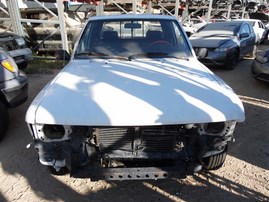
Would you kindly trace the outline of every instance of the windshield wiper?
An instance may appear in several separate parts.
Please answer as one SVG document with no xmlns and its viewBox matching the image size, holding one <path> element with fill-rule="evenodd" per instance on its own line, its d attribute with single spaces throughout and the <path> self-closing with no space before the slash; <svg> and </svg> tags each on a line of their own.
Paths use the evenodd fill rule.
<svg viewBox="0 0 269 202">
<path fill-rule="evenodd" d="M 187 60 L 189 59 L 186 57 L 179 57 L 171 55 L 167 54 L 169 53 L 157 52 L 147 52 L 145 53 L 141 53 L 128 56 L 129 60 L 131 60 L 137 58 L 161 58 L 159 57 L 166 58 L 173 58 Z"/>
<path fill-rule="evenodd" d="M 167 53 L 159 52 L 148 52 L 144 53 L 140 53 L 128 56 L 129 60 L 137 58 L 150 58 L 163 57 L 168 55 Z"/>
<path fill-rule="evenodd" d="M 82 51 L 84 52 L 79 52 L 74 55 L 77 56 L 107 56 L 109 55 L 102 53 L 98 52 L 94 52 Z"/>
<path fill-rule="evenodd" d="M 127 57 L 114 55 L 109 55 L 99 52 L 90 52 L 84 51 L 86 52 L 80 52 L 75 54 L 75 58 L 77 56 L 92 56 L 100 58 L 109 59 L 117 59 L 130 60 Z"/>
</svg>

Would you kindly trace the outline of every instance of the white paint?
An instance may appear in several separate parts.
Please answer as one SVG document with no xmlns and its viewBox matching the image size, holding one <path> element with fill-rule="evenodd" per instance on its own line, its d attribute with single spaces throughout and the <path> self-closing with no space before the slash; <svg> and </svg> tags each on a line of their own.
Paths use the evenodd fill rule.
<svg viewBox="0 0 269 202">
<path fill-rule="evenodd" d="M 97 59 L 93 60 L 72 60 L 59 74 L 54 80 L 43 89 L 33 102 L 27 111 L 26 120 L 29 123 L 47 124 L 123 126 L 198 123 L 213 122 L 230 120 L 243 121 L 245 117 L 243 105 L 235 93 L 219 78 L 206 68 L 194 58 L 188 60 L 170 59 L 163 60 L 155 59 L 142 59 L 130 61 Z"/>
</svg>

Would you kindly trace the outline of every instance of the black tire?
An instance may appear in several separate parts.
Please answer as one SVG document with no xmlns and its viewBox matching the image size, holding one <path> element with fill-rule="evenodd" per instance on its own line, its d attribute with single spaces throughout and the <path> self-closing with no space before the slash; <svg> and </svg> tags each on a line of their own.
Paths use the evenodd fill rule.
<svg viewBox="0 0 269 202">
<path fill-rule="evenodd" d="M 57 176 L 61 176 L 65 175 L 69 173 L 69 171 L 67 167 L 60 168 L 60 170 L 58 171 L 55 170 L 53 166 L 47 166 L 47 168 L 50 174 Z"/>
<path fill-rule="evenodd" d="M 8 128 L 9 124 L 9 117 L 8 112 L 6 108 L 2 102 L 0 102 L 0 142 L 3 139 Z"/>
<path fill-rule="evenodd" d="M 211 156 L 207 157 L 203 159 L 203 168 L 207 170 L 214 170 L 218 169 L 222 166 L 225 161 L 227 154 L 227 146 L 226 149 L 221 153 Z"/>
<path fill-rule="evenodd" d="M 236 66 L 239 60 L 239 53 L 236 49 L 233 54 L 232 54 L 230 58 L 225 64 L 226 69 L 231 70 L 235 69 Z"/>
</svg>

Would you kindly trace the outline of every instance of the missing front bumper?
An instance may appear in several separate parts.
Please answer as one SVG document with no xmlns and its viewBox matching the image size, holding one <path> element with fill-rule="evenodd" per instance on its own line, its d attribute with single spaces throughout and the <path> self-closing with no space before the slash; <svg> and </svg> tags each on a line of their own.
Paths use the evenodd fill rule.
<svg viewBox="0 0 269 202">
<path fill-rule="evenodd" d="M 92 166 L 88 166 L 81 168 L 72 170 L 70 174 L 72 177 L 79 178 L 89 178 L 93 181 L 100 180 L 115 180 L 119 181 L 128 180 L 150 180 L 154 179 L 155 180 L 171 178 L 179 178 L 183 177 L 191 172 L 196 168 L 194 164 L 192 165 L 187 163 L 183 162 L 180 166 L 168 167 L 144 167 L 122 168 L 99 168 Z"/>
</svg>

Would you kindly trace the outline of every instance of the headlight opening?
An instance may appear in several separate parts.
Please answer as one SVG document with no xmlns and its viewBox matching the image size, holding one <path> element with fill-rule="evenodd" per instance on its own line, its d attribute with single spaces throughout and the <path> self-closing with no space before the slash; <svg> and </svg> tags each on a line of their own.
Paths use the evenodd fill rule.
<svg viewBox="0 0 269 202">
<path fill-rule="evenodd" d="M 202 135 L 222 136 L 228 136 L 232 135 L 235 128 L 236 122 L 232 121 L 229 121 L 225 122 L 217 122 L 207 123 L 201 124 L 199 134 Z"/>
<path fill-rule="evenodd" d="M 45 126 L 44 124 L 43 131 L 44 135 L 48 138 L 53 139 L 62 139 L 60 138 L 64 137 L 65 133 L 65 128 L 61 125 L 50 125 L 46 124 Z"/>
</svg>

